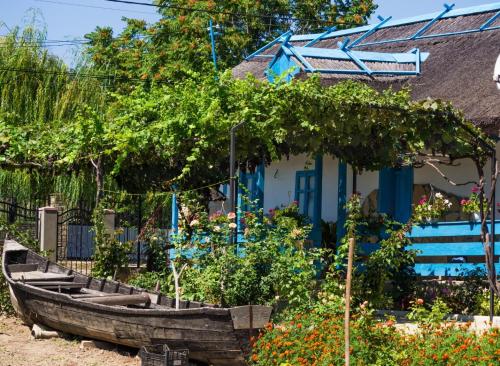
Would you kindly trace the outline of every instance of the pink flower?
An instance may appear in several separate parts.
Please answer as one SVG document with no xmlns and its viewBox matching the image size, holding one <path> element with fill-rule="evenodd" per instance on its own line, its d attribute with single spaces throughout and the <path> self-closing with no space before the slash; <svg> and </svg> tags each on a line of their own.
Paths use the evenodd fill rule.
<svg viewBox="0 0 500 366">
<path fill-rule="evenodd" d="M 470 201 L 466 199 L 462 199 L 460 202 L 461 205 L 464 206 L 468 204 L 469 202 Z"/>
<path fill-rule="evenodd" d="M 472 188 L 472 193 L 477 193 L 481 190 L 480 189 L 477 185 Z"/>
<path fill-rule="evenodd" d="M 230 229 L 236 229 L 237 227 L 236 223 L 231 223 L 228 225 Z"/>
<path fill-rule="evenodd" d="M 424 196 L 422 196 L 419 202 L 419 205 L 422 205 L 426 203 L 428 198 L 427 197 L 425 194 Z"/>
<path fill-rule="evenodd" d="M 293 205 L 298 206 L 299 205 L 299 201 L 298 200 L 294 200 L 292 203 Z"/>
<path fill-rule="evenodd" d="M 419 297 L 416 301 L 417 306 L 418 305 L 422 305 L 424 304 L 424 300 L 420 298 Z"/>
<path fill-rule="evenodd" d="M 236 218 L 236 214 L 233 212 L 229 212 L 227 215 L 228 219 L 229 219 L 231 220 Z"/>
</svg>

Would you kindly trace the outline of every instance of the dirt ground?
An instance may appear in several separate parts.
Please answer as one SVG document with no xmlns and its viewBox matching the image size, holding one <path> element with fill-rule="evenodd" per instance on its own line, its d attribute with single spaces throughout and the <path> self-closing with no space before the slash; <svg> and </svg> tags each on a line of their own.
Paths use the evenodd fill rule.
<svg viewBox="0 0 500 366">
<path fill-rule="evenodd" d="M 47 340 L 35 340 L 30 333 L 30 329 L 26 326 L 17 318 L 0 316 L 0 366 L 113 366 L 136 366 L 140 365 L 140 361 L 136 356 L 136 351 L 130 349 L 120 348 L 111 350 L 107 350 L 95 348 L 85 349 L 81 349 L 81 339 L 68 337 L 66 338 L 55 338 Z"/>
</svg>

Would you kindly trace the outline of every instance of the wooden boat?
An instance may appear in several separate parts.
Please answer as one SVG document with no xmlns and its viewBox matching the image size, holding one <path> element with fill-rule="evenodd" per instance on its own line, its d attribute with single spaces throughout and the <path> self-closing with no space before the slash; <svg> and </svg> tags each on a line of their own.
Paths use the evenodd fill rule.
<svg viewBox="0 0 500 366">
<path fill-rule="evenodd" d="M 62 332 L 137 348 L 145 345 L 166 344 L 173 349 L 188 349 L 190 359 L 199 364 L 241 366 L 246 365 L 245 359 L 250 350 L 249 337 L 253 335 L 268 322 L 271 314 L 271 307 L 253 305 L 231 308 L 221 308 L 197 302 L 182 301 L 180 310 L 174 309 L 175 301 L 159 293 L 151 292 L 114 281 L 97 279 L 74 272 L 52 262 L 14 241 L 6 239 L 3 252 L 3 273 L 10 287 L 11 299 L 16 310 L 23 320 L 29 324 L 41 324 Z"/>
</svg>

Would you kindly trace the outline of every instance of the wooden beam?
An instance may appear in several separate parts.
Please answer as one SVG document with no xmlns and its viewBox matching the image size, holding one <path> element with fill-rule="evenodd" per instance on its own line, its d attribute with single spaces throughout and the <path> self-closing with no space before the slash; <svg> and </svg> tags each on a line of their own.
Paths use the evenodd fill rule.
<svg viewBox="0 0 500 366">
<path fill-rule="evenodd" d="M 115 296 L 114 294 L 111 296 L 101 296 L 90 298 L 81 299 L 82 301 L 89 302 L 96 304 L 109 305 L 109 306 L 120 305 L 136 305 L 143 304 L 150 305 L 150 300 L 149 295 L 144 293 L 145 294 L 133 295 L 125 295 Z"/>
</svg>

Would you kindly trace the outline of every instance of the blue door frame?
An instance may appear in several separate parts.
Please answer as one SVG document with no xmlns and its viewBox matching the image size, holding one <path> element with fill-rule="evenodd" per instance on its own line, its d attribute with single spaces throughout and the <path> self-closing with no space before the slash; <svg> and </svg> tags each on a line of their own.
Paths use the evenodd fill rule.
<svg viewBox="0 0 500 366">
<path fill-rule="evenodd" d="M 299 204 L 300 213 L 310 218 L 313 226 L 311 232 L 310 239 L 314 242 L 315 246 L 320 246 L 322 237 L 321 226 L 322 198 L 323 156 L 317 156 L 315 159 L 315 166 L 314 170 L 296 171 L 295 190 L 295 199 Z"/>
<path fill-rule="evenodd" d="M 390 168 L 382 169 L 379 174 L 378 210 L 391 216 L 396 220 L 405 224 L 410 218 L 412 213 L 413 193 L 414 172 L 413 167 L 403 167 L 401 168 Z"/>
</svg>

